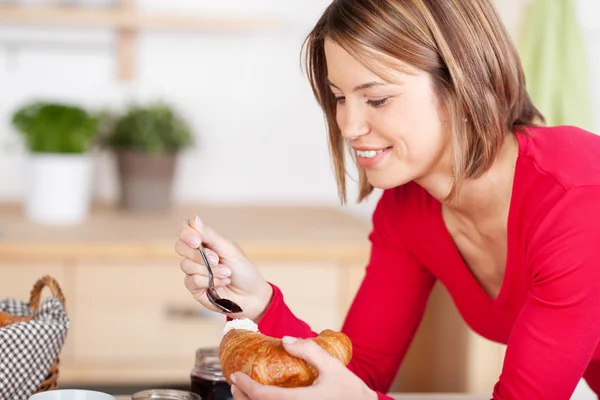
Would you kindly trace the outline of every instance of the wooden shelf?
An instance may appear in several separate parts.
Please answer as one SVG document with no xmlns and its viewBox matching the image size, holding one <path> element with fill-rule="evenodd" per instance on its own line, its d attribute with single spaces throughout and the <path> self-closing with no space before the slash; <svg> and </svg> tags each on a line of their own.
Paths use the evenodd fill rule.
<svg viewBox="0 0 600 400">
<path fill-rule="evenodd" d="M 131 80 L 134 75 L 134 57 L 137 40 L 137 33 L 141 30 L 200 31 L 238 31 L 252 29 L 261 29 L 274 28 L 280 26 L 282 22 L 273 19 L 196 16 L 192 16 L 181 14 L 173 14 L 142 12 L 136 9 L 134 5 L 134 0 L 120 0 L 118 7 L 96 8 L 60 6 L 43 7 L 35 6 L 0 5 L 0 24 L 27 25 L 73 28 L 107 28 L 116 30 L 117 40 L 115 51 L 117 62 L 117 78 L 122 81 Z"/>
<path fill-rule="evenodd" d="M 271 28 L 280 25 L 276 20 L 246 18 L 220 17 L 201 17 L 173 14 L 164 14 L 141 12 L 134 9 L 108 8 L 58 7 L 18 6 L 0 5 L 0 23 L 45 25 L 84 28 L 95 28 L 142 29 L 192 30 L 231 30 L 265 28 Z"/>
</svg>

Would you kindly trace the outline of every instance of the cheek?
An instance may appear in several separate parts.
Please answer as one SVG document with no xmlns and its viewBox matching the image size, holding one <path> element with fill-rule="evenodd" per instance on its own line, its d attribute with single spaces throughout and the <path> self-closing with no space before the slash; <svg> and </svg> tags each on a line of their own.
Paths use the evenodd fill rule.
<svg viewBox="0 0 600 400">
<path fill-rule="evenodd" d="M 412 107 L 409 116 L 407 136 L 407 144 L 408 150 L 418 152 L 413 156 L 430 156 L 439 153 L 446 145 L 446 136 L 444 125 L 436 108 L 431 102 L 427 101 L 421 104 L 415 103 L 416 107 Z"/>
<path fill-rule="evenodd" d="M 414 113 L 406 113 L 404 117 L 394 119 L 385 124 L 385 130 L 387 138 L 392 142 L 396 155 L 403 160 L 424 161 L 431 158 L 439 153 L 446 145 L 444 130 L 438 115 L 416 110 Z"/>
</svg>

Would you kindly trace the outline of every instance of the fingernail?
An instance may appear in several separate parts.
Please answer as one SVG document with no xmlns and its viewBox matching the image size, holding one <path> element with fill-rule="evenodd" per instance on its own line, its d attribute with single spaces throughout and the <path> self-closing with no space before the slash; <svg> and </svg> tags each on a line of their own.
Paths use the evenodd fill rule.
<svg viewBox="0 0 600 400">
<path fill-rule="evenodd" d="M 192 237 L 194 238 L 191 238 L 189 244 L 194 248 L 195 248 L 199 247 L 200 243 L 201 242 L 199 238 L 196 237 Z"/>
<path fill-rule="evenodd" d="M 225 285 L 227 285 L 231 284 L 231 280 L 229 279 L 225 279 L 224 281 Z"/>
<path fill-rule="evenodd" d="M 236 382 L 236 378 L 235 374 L 232 374 L 230 377 L 231 381 L 235 384 Z"/>
<path fill-rule="evenodd" d="M 210 263 L 214 265 L 218 264 L 218 258 L 214 255 L 207 255 L 207 257 Z"/>
<path fill-rule="evenodd" d="M 297 338 L 288 336 L 284 336 L 281 341 L 287 344 L 292 344 L 297 342 Z"/>
<path fill-rule="evenodd" d="M 231 270 L 227 268 L 219 268 L 218 270 L 219 274 L 223 275 L 224 276 L 230 276 L 231 274 Z"/>
<path fill-rule="evenodd" d="M 234 395 L 237 389 L 236 389 L 235 385 L 232 385 L 230 389 L 231 394 Z"/>
<path fill-rule="evenodd" d="M 196 215 L 194 220 L 196 225 L 198 228 L 202 228 L 203 227 L 203 223 L 201 219 Z"/>
</svg>

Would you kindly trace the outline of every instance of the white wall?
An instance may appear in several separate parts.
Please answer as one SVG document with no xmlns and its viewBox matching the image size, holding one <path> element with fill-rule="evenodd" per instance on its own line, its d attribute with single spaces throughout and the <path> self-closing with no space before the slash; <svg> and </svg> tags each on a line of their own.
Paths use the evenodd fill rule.
<svg viewBox="0 0 600 400">
<path fill-rule="evenodd" d="M 3 29 L 0 43 L 0 84 L 3 94 L 0 103 L 0 141 L 13 145 L 1 153 L 2 184 L 0 188 L 0 199 L 20 199 L 24 189 L 20 175 L 23 169 L 23 150 L 13 144 L 14 133 L 6 127 L 12 109 L 32 96 L 56 97 L 80 101 L 91 106 L 119 106 L 130 99 L 142 100 L 163 97 L 179 106 L 192 124 L 198 136 L 198 146 L 183 157 L 175 191 L 177 200 L 305 202 L 330 202 L 336 198 L 328 163 L 322 119 L 298 65 L 300 43 L 318 8 L 317 2 L 300 13 L 302 22 L 285 28 L 238 34 L 190 33 L 148 33 L 140 37 L 136 79 L 129 83 L 121 83 L 114 80 L 113 36 L 110 32 L 61 31 L 48 38 L 46 31 Z M 104 159 L 98 166 L 101 173 L 96 195 L 102 199 L 112 199 L 115 194 L 114 174 Z M 201 14 L 210 2 L 171 2 L 172 8 L 189 8 Z M 167 2 L 141 2 L 147 8 L 157 8 Z M 281 17 L 286 9 L 272 11 L 273 15 Z M 26 43 L 22 46 L 5 46 L 6 40 L 13 44 Z M 261 7 L 246 12 L 257 12 Z"/>
<path fill-rule="evenodd" d="M 48 30 L 0 28 L 0 194 L 0 201 L 21 199 L 25 188 L 23 178 L 25 153 L 9 125 L 10 114 L 15 107 L 35 95 L 79 101 L 93 107 L 119 107 L 130 99 L 145 100 L 161 96 L 177 105 L 191 122 L 198 137 L 198 146 L 182 157 L 174 194 L 177 201 L 314 203 L 337 203 L 335 184 L 328 154 L 324 123 L 299 64 L 300 45 L 312 24 L 329 0 L 260 0 L 250 3 L 246 1 L 170 0 L 141 0 L 142 8 L 176 10 L 201 13 L 221 11 L 243 15 L 268 15 L 286 20 L 286 27 L 249 33 L 148 33 L 140 36 L 136 78 L 130 83 L 116 82 L 114 73 L 113 33 L 100 30 Z M 106 154 L 98 155 L 96 197 L 101 200 L 113 200 L 116 195 L 114 165 Z M 498 0 L 499 9 L 511 29 L 517 26 L 522 0 Z M 590 35 L 590 45 L 596 64 L 600 61 L 600 37 Z M 351 206 L 349 210 L 368 217 L 377 197 L 362 207 Z M 600 78 L 595 80 L 596 108 L 600 112 Z M 587 7 L 596 7 L 597 0 L 580 0 Z"/>
</svg>

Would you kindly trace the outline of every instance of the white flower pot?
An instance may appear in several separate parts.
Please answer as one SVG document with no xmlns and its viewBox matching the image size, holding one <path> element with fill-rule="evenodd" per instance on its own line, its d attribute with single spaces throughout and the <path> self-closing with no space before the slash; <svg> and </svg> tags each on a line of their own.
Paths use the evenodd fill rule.
<svg viewBox="0 0 600 400">
<path fill-rule="evenodd" d="M 92 165 L 91 157 L 86 154 L 53 154 L 35 153 L 30 155 L 27 181 L 25 204 L 26 216 L 31 220 L 38 223 L 57 225 L 68 225 L 82 223 L 88 215 L 91 193 Z"/>
</svg>

